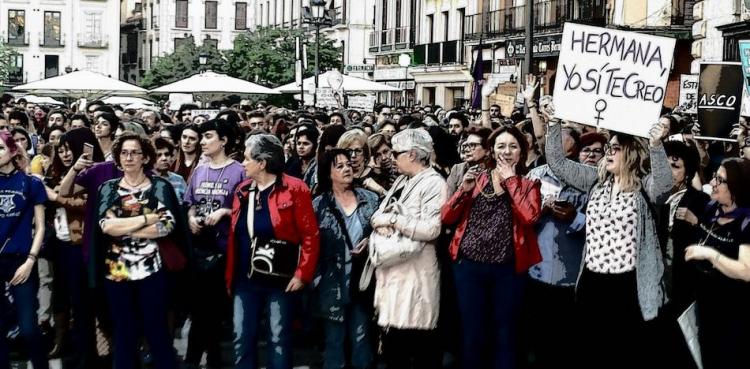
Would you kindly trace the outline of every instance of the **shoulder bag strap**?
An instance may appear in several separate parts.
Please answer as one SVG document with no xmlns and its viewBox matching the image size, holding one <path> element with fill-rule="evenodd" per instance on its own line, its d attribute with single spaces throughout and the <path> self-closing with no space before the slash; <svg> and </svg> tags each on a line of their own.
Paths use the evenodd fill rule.
<svg viewBox="0 0 750 369">
<path fill-rule="evenodd" d="M 351 252 L 354 248 L 353 244 L 351 240 L 348 232 L 346 228 L 345 223 L 343 216 L 339 210 L 335 207 L 333 203 L 336 200 L 332 197 L 328 197 L 327 206 L 333 215 L 337 222 L 339 227 L 344 235 L 347 246 Z"/>
<path fill-rule="evenodd" d="M 249 237 L 252 243 L 254 236 L 254 220 L 255 204 L 257 189 L 251 189 L 248 193 L 247 215 L 246 219 L 248 230 Z"/>
<path fill-rule="evenodd" d="M 17 218 L 15 218 L 11 226 L 8 230 L 8 234 L 5 239 L 0 249 L 1 254 L 5 249 L 15 233 L 16 230 L 27 213 L 29 208 L 28 203 Z M 31 196 L 30 183 L 31 181 L 26 174 L 23 177 L 23 188 L 22 192 L 30 204 Z"/>
</svg>

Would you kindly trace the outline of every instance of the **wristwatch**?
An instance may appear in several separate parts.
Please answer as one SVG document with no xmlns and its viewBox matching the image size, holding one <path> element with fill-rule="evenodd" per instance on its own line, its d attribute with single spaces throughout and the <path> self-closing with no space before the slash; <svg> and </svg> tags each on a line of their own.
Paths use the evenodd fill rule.
<svg viewBox="0 0 750 369">
<path fill-rule="evenodd" d="M 391 225 L 395 225 L 395 224 L 397 221 L 397 214 L 395 214 L 391 217 L 390 221 Z"/>
</svg>

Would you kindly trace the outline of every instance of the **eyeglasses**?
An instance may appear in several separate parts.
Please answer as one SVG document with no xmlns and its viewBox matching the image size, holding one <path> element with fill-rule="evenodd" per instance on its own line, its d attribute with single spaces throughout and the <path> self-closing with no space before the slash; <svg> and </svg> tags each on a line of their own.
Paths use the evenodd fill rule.
<svg viewBox="0 0 750 369">
<path fill-rule="evenodd" d="M 139 157 L 144 154 L 143 153 L 142 151 L 121 151 L 120 153 L 120 157 L 124 158 L 135 157 Z"/>
<path fill-rule="evenodd" d="M 589 148 L 585 148 L 581 150 L 581 153 L 585 155 L 586 156 L 588 156 L 592 154 L 598 155 L 602 155 L 604 152 L 605 151 L 601 148 L 592 148 L 594 149 Z"/>
<path fill-rule="evenodd" d="M 363 155 L 364 151 L 363 149 L 359 148 L 355 149 L 349 149 L 346 151 L 350 154 L 348 155 L 353 158 L 354 157 L 358 156 Z"/>
<path fill-rule="evenodd" d="M 605 148 L 604 152 L 609 155 L 614 155 L 621 151 L 623 151 L 622 150 L 621 146 L 617 145 L 607 145 Z"/>
<path fill-rule="evenodd" d="M 727 179 L 719 176 L 720 175 L 716 174 L 713 177 L 713 179 L 716 183 L 718 185 L 725 184 L 727 183 Z"/>
<path fill-rule="evenodd" d="M 409 151 L 410 150 L 400 151 L 396 151 L 395 150 L 391 151 L 391 153 L 394 158 L 398 158 L 398 156 Z"/>
<path fill-rule="evenodd" d="M 0 126 L 0 130 L 10 131 L 10 126 L 6 125 L 2 125 L 4 126 Z"/>
<path fill-rule="evenodd" d="M 471 142 L 467 142 L 462 144 L 461 143 L 460 147 L 462 151 L 472 150 L 476 148 L 481 146 L 481 143 Z"/>
</svg>

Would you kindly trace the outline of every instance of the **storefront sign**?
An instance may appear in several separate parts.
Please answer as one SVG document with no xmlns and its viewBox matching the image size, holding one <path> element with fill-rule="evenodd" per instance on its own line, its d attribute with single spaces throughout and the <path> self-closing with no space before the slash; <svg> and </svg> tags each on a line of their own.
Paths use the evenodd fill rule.
<svg viewBox="0 0 750 369">
<path fill-rule="evenodd" d="M 705 137 L 729 138 L 734 124 L 738 122 L 742 100 L 743 84 L 742 63 L 726 62 L 701 62 L 698 89 L 698 121 L 700 122 L 701 134 Z"/>
<path fill-rule="evenodd" d="M 534 57 L 547 57 L 559 55 L 561 46 L 562 34 L 553 34 L 555 35 L 535 36 L 532 43 Z M 523 58 L 526 53 L 525 40 L 523 39 L 512 39 L 507 41 L 506 46 L 506 54 L 508 58 Z"/>
<path fill-rule="evenodd" d="M 379 66 L 378 68 L 374 70 L 374 78 L 376 81 L 393 80 L 400 80 L 407 79 L 407 68 L 402 67 L 390 68 L 383 67 Z"/>
<path fill-rule="evenodd" d="M 682 74 L 680 81 L 679 106 L 683 112 L 691 114 L 697 114 L 697 105 L 698 75 L 686 75 Z"/>
<path fill-rule="evenodd" d="M 650 128 L 658 121 L 663 103 L 675 45 L 675 39 L 571 23 L 566 23 L 564 27 L 553 97 L 556 117 L 562 119 L 648 138 Z"/>
<path fill-rule="evenodd" d="M 360 65 L 348 64 L 346 65 L 345 66 L 344 72 L 345 74 L 354 73 L 365 73 L 374 72 L 375 68 L 375 64 L 362 64 Z"/>
</svg>

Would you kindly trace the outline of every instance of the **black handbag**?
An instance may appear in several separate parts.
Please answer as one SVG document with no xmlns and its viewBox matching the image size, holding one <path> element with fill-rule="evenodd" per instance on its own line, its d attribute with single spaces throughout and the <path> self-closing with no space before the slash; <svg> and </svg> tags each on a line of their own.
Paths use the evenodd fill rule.
<svg viewBox="0 0 750 369">
<path fill-rule="evenodd" d="M 289 241 L 272 238 L 260 237 L 254 236 L 254 213 L 257 189 L 254 189 L 248 197 L 248 206 L 247 225 L 251 243 L 250 265 L 248 273 L 248 278 L 268 281 L 281 287 L 285 287 L 294 276 L 298 265 L 301 254 L 301 250 L 300 246 Z"/>
</svg>

